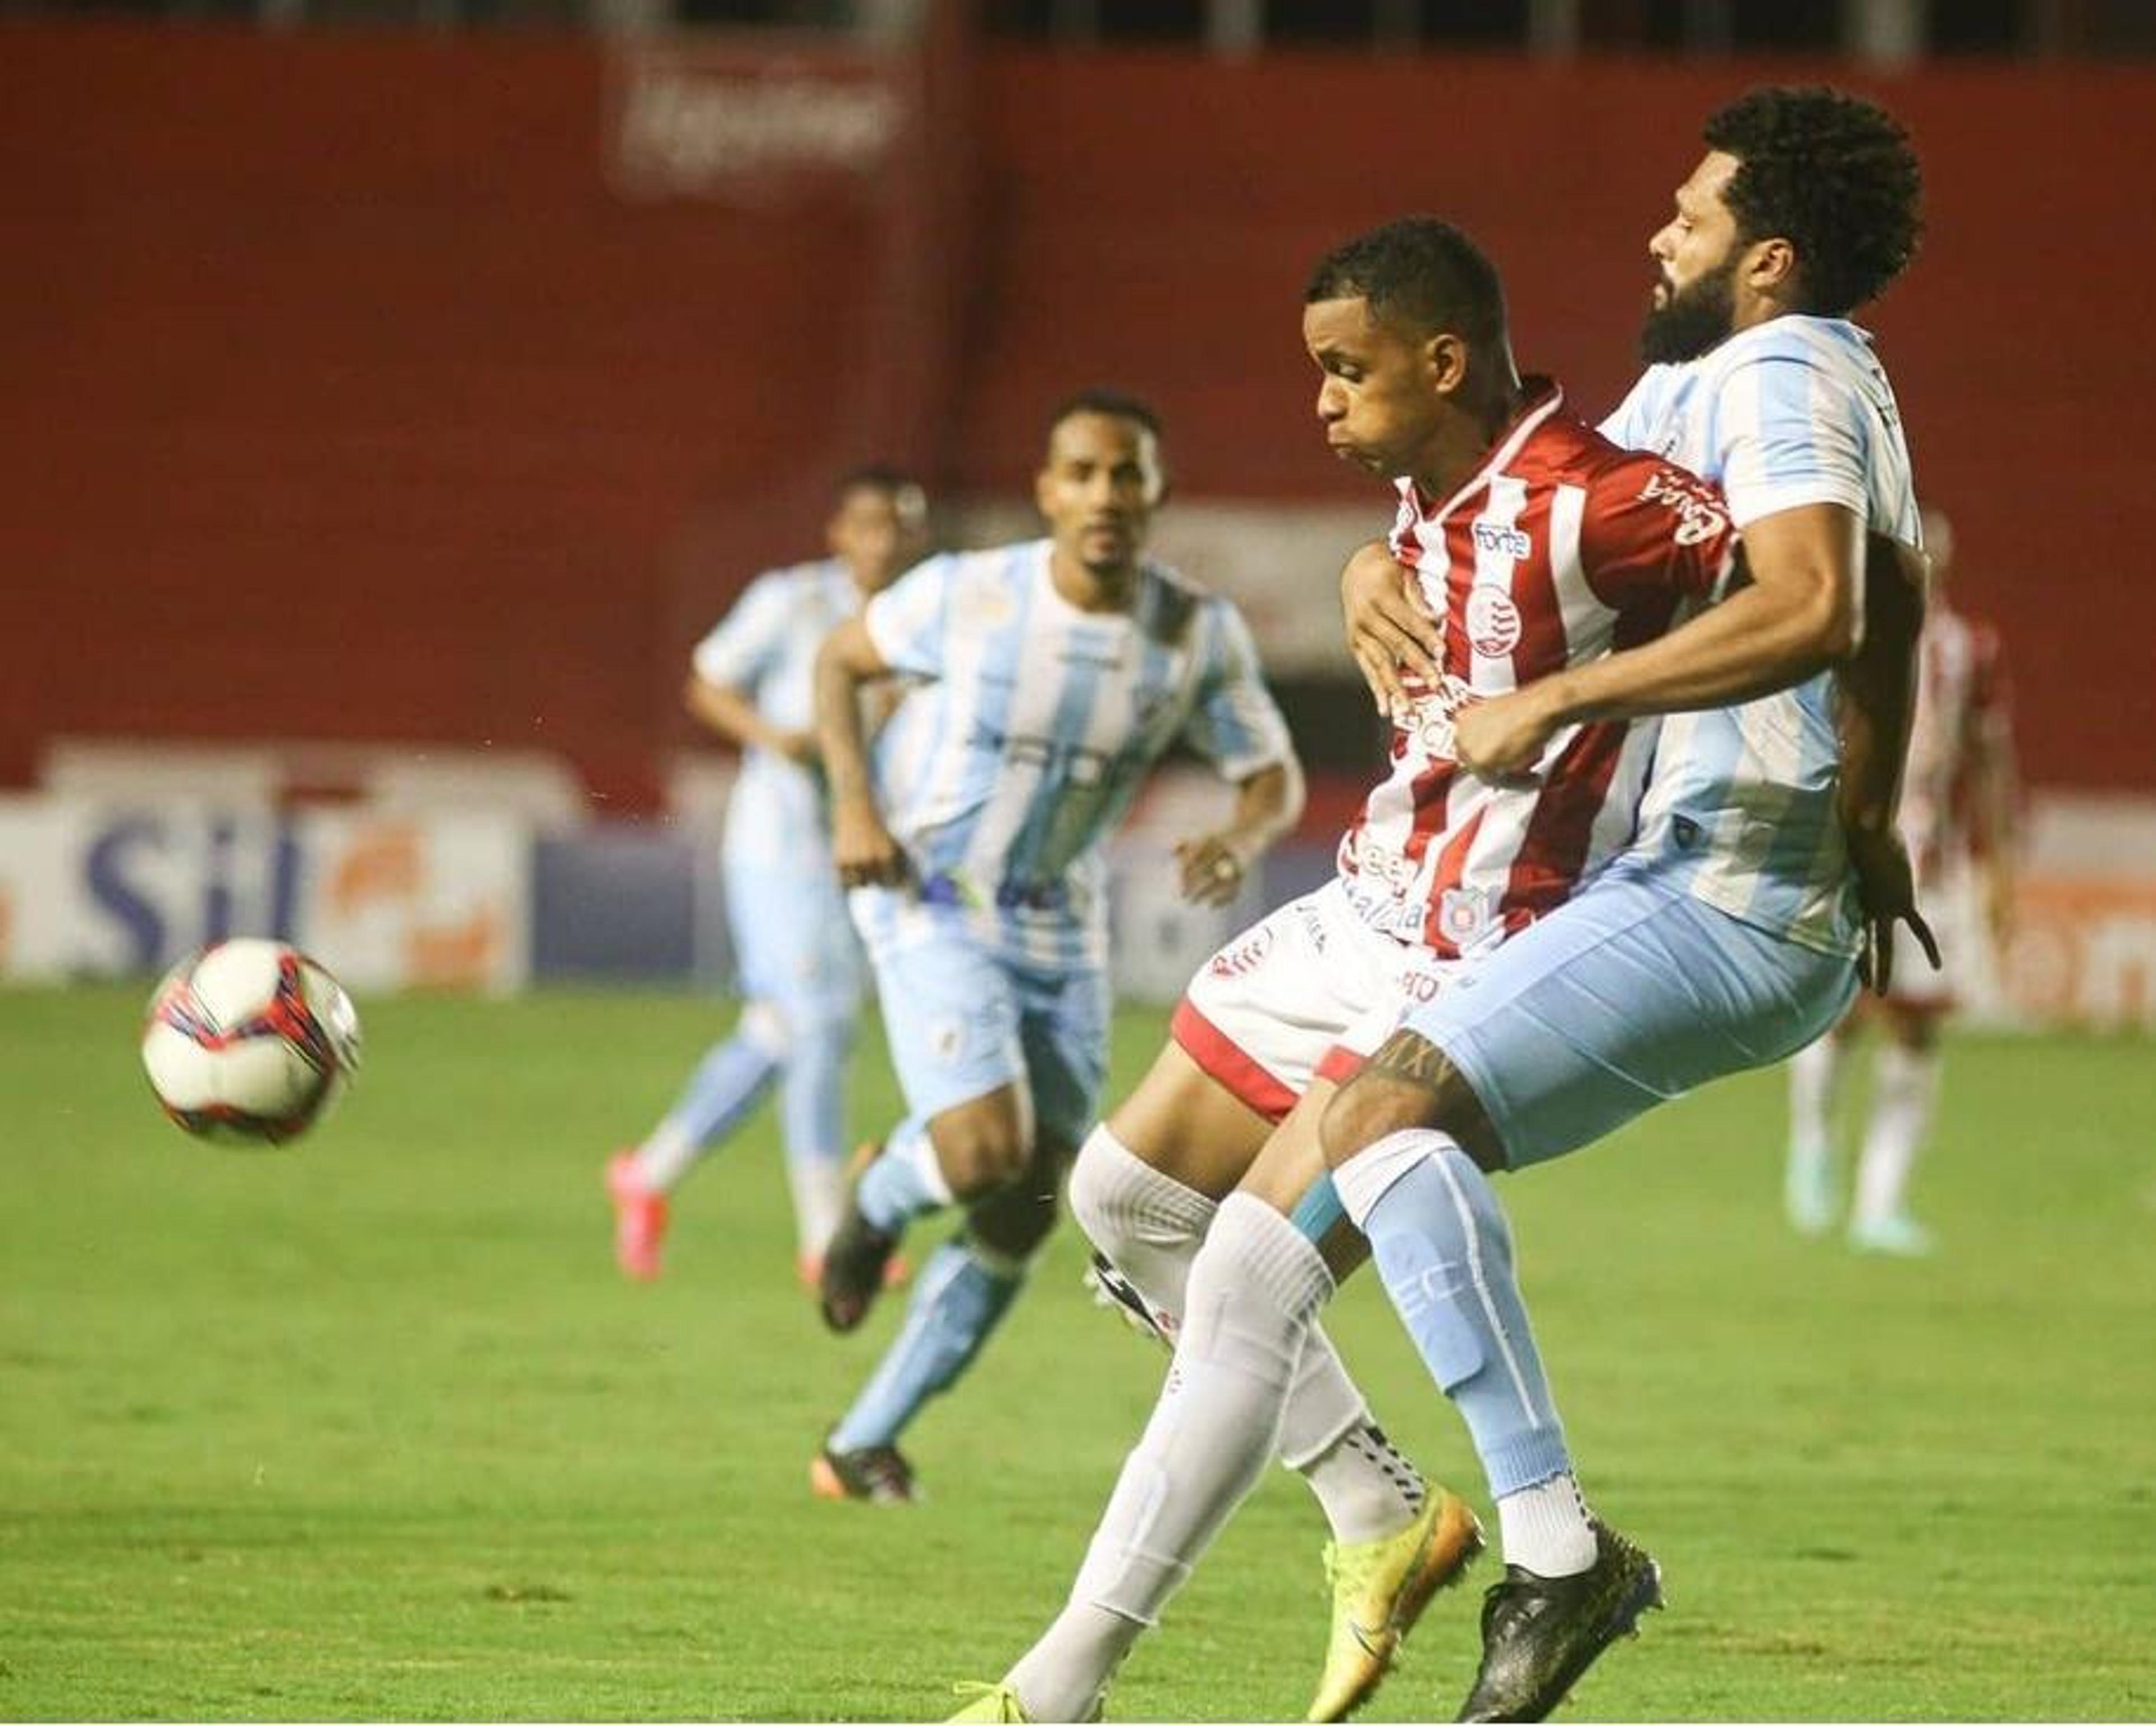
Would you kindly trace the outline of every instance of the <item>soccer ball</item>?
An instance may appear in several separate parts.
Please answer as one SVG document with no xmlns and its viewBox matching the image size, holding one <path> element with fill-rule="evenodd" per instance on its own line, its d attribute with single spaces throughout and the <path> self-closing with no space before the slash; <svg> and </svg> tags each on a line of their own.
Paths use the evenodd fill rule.
<svg viewBox="0 0 2156 1726">
<path fill-rule="evenodd" d="M 360 1063 L 361 1034 L 356 1011 L 340 984 L 321 966 L 284 942 L 236 938 L 207 948 L 182 960 L 158 984 L 146 1015 L 141 1050 L 151 1086 L 167 1114 L 190 1134 L 230 1142 L 282 1143 L 296 1136 L 326 1113 Z"/>
</svg>

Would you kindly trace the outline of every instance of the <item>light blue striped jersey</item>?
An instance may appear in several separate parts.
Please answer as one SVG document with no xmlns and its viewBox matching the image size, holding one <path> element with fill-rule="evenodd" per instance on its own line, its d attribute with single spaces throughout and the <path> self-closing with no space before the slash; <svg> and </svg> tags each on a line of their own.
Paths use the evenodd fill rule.
<svg viewBox="0 0 2156 1726">
<path fill-rule="evenodd" d="M 844 562 L 833 558 L 767 571 L 751 583 L 729 612 L 693 650 L 693 668 L 702 680 L 742 692 L 772 726 L 790 730 L 813 730 L 813 673 L 815 657 L 825 636 L 860 607 L 860 591 Z M 726 851 L 731 863 L 816 871 L 829 869 L 828 818 L 821 775 L 783 755 L 753 746 L 747 750 L 727 807 Z"/>
<path fill-rule="evenodd" d="M 1661 455 L 1721 485 L 1738 528 L 1791 508 L 1824 502 L 1851 509 L 1874 530 L 1915 545 L 1921 538 L 1909 458 L 1894 395 L 1865 332 L 1845 320 L 1787 315 L 1737 333 L 1698 360 L 1650 368 L 1600 430 L 1615 443 Z M 1665 717 L 1635 848 L 1676 883 L 1732 915 L 1821 951 L 1855 953 L 1859 930 L 1855 890 L 1833 800 L 1840 761 L 1830 673 L 1791 689 L 1731 708 Z"/>
<path fill-rule="evenodd" d="M 1046 540 L 929 559 L 870 602 L 863 615 L 872 641 L 886 663 L 919 681 L 877 740 L 879 802 L 891 832 L 910 854 L 921 899 L 967 907 L 983 938 L 1014 960 L 1055 970 L 1106 963 L 1106 924 L 1101 847 L 1158 758 L 1179 741 L 1235 781 L 1291 756 L 1286 725 L 1264 684 L 1252 639 L 1238 609 L 1159 565 L 1142 565 L 1128 612 L 1087 612 L 1056 592 Z M 855 895 L 856 914 L 875 948 L 874 917 L 899 914 L 901 895 Z"/>
</svg>

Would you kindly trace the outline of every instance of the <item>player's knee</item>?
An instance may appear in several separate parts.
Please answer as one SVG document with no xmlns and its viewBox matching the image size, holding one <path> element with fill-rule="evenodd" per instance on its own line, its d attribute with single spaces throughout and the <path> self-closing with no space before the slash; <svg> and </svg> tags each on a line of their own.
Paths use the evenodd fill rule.
<svg viewBox="0 0 2156 1726">
<path fill-rule="evenodd" d="M 1072 1216 L 1090 1241 L 1112 1257 L 1115 1240 L 1120 1233 L 1118 1222 L 1125 1207 L 1118 1201 L 1124 1182 L 1121 1178 L 1122 1158 L 1128 1155 L 1101 1126 L 1089 1134 L 1075 1160 L 1068 1186 L 1068 1199 Z"/>
<path fill-rule="evenodd" d="M 788 1014 L 774 1002 L 757 999 L 748 1003 L 741 1013 L 736 1034 L 773 1061 L 784 1062 L 791 1052 L 793 1042 L 793 1028 Z"/>
<path fill-rule="evenodd" d="M 988 1194 L 1019 1179 L 1031 1160 L 1032 1145 L 1022 1120 L 1003 1111 L 963 1109 L 936 1118 L 929 1128 L 940 1163 L 954 1194 L 963 1199 Z"/>
<path fill-rule="evenodd" d="M 1053 1232 L 1059 1215 L 1056 1197 L 1052 1191 L 1031 1193 L 1013 1193 L 968 1215 L 966 1232 L 970 1239 L 992 1253 L 1014 1262 L 1029 1259 Z"/>
</svg>

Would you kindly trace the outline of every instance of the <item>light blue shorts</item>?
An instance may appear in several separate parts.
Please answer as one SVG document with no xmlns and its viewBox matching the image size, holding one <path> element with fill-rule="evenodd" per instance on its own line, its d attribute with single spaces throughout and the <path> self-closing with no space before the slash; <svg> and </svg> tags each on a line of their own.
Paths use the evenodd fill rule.
<svg viewBox="0 0 2156 1726">
<path fill-rule="evenodd" d="M 1075 1149 L 1096 1119 L 1106 1075 L 1110 1013 L 1108 977 L 1097 965 L 1052 971 L 1019 964 L 993 950 L 967 912 L 910 903 L 896 917 L 866 910 L 862 901 L 896 899 L 883 889 L 861 889 L 853 896 L 873 965 L 891 1053 L 910 1111 L 923 1119 L 1012 1083 L 1029 1090 L 1038 1135 L 1045 1141 Z"/>
<path fill-rule="evenodd" d="M 1399 1022 L 1437 1045 L 1474 1087 L 1514 1169 L 1555 1157 L 1597 1140 L 1650 1108 L 1716 1078 L 1780 1060 L 1810 1042 L 1841 1017 L 1857 988 L 1853 961 L 1785 940 L 1657 882 L 1640 865 L 1620 860 L 1561 907 L 1470 966 L 1435 1001 L 1409 1011 Z"/>
<path fill-rule="evenodd" d="M 860 945 L 834 872 L 824 858 L 795 869 L 742 863 L 729 857 L 722 861 L 729 926 L 734 945 L 742 996 L 775 1007 L 797 1032 L 810 1025 L 848 1023 L 857 1017 L 866 976 Z"/>
</svg>

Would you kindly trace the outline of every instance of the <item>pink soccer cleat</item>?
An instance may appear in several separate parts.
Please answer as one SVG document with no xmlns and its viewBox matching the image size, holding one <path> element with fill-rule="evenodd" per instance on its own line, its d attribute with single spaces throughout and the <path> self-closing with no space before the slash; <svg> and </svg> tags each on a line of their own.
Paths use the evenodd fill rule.
<svg viewBox="0 0 2156 1726">
<path fill-rule="evenodd" d="M 615 1211 L 615 1255 L 623 1274 L 636 1281 L 653 1281 L 660 1275 L 662 1244 L 668 1222 L 667 1200 L 645 1183 L 634 1151 L 624 1150 L 609 1160 L 606 1170 L 606 1186 Z"/>
</svg>

